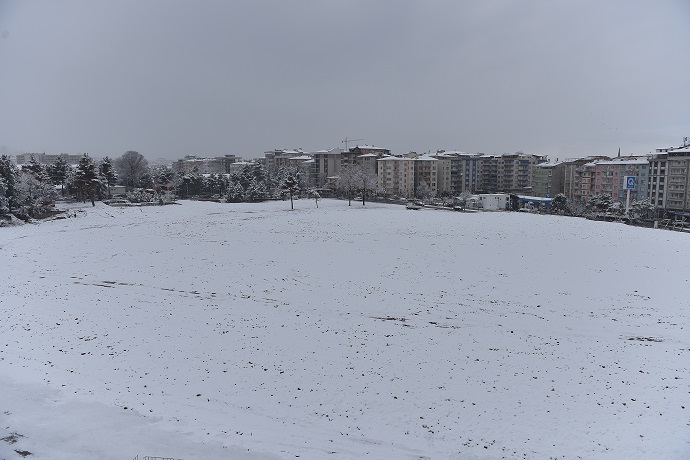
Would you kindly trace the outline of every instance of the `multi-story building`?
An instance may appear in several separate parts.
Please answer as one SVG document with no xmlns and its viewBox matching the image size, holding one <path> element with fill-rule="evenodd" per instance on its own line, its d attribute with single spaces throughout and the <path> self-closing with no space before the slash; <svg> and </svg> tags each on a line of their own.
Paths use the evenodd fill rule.
<svg viewBox="0 0 690 460">
<path fill-rule="evenodd" d="M 636 187 L 630 194 L 631 200 L 643 200 L 647 198 L 648 194 L 648 177 L 649 163 L 647 157 L 624 157 L 611 160 L 598 160 L 594 162 L 594 184 L 593 191 L 595 195 L 598 194 L 610 195 L 614 202 L 625 202 L 627 194 L 624 180 L 625 176 L 636 176 Z"/>
<path fill-rule="evenodd" d="M 655 154 L 649 159 L 649 172 L 648 193 L 651 203 L 658 207 L 673 211 L 690 211 L 690 139 L 686 138 L 682 147 L 657 149 Z"/>
<path fill-rule="evenodd" d="M 378 158 L 390 155 L 390 150 L 370 145 L 365 145 L 359 146 L 351 148 L 346 152 L 342 152 L 341 157 L 341 167 L 347 167 L 362 163 L 362 159 L 357 159 L 363 155 L 369 155 L 362 158 L 370 158 L 369 163 L 371 165 L 375 165 Z M 372 166 L 374 172 L 376 172 L 378 168 Z M 370 154 L 376 155 L 375 157 L 371 158 Z"/>
<path fill-rule="evenodd" d="M 276 149 L 274 150 L 264 152 L 266 169 L 271 173 L 275 173 L 279 168 L 289 166 L 289 159 L 297 156 L 305 155 L 301 148 L 292 150 L 286 149 Z"/>
<path fill-rule="evenodd" d="M 574 170 L 572 197 L 572 199 L 580 201 L 587 201 L 594 193 L 595 163 L 591 161 L 580 165 L 580 166 Z"/>
<path fill-rule="evenodd" d="M 33 153 L 24 153 L 16 155 L 16 164 L 20 165 L 23 164 L 28 164 L 32 158 L 33 158 L 40 163 L 49 165 L 54 164 L 57 159 L 61 157 L 69 164 L 75 165 L 78 164 L 83 156 L 83 154 L 69 154 L 65 153 L 59 154 Z"/>
<path fill-rule="evenodd" d="M 610 160 L 610 158 L 606 156 L 589 156 L 589 157 L 574 159 L 567 159 L 563 164 L 563 183 L 561 191 L 568 198 L 575 199 L 576 195 L 580 196 L 581 183 L 576 183 L 576 178 L 581 178 L 579 169 L 583 167 L 586 164 L 596 160 Z"/>
<path fill-rule="evenodd" d="M 542 163 L 538 164 L 533 167 L 532 184 L 532 196 L 541 197 L 555 197 L 558 193 L 562 193 L 563 187 L 564 163 L 552 163 Z"/>
<path fill-rule="evenodd" d="M 439 179 L 440 184 L 438 188 L 442 191 L 448 191 L 454 196 L 460 195 L 464 190 L 473 193 L 476 185 L 477 165 L 477 158 L 481 154 L 470 154 L 459 151 L 450 151 L 440 150 L 431 156 L 441 161 L 445 161 L 449 162 L 440 167 L 439 171 L 444 171 L 444 177 Z"/>
<path fill-rule="evenodd" d="M 189 155 L 172 163 L 172 170 L 176 172 L 190 172 L 194 170 L 202 174 L 220 174 L 229 173 L 234 169 L 232 165 L 240 159 L 234 155 L 228 155 L 206 158 L 193 155 Z"/>
<path fill-rule="evenodd" d="M 477 190 L 479 169 L 480 165 L 480 158 L 484 155 L 480 154 L 467 154 L 463 153 L 458 155 L 460 162 L 460 169 L 462 172 L 461 186 L 458 193 L 467 192 L 474 194 Z"/>
<path fill-rule="evenodd" d="M 407 198 L 412 198 L 415 193 L 415 159 L 395 156 L 388 156 L 377 159 L 378 179 L 378 186 L 388 195 L 395 195 Z"/>
<path fill-rule="evenodd" d="M 423 192 L 423 189 L 426 187 L 431 196 L 437 196 L 438 192 L 438 164 L 439 160 L 430 156 L 419 156 L 414 161 L 414 174 L 415 196 Z"/>
<path fill-rule="evenodd" d="M 314 151 L 312 155 L 314 162 L 314 166 L 313 171 L 314 175 L 313 182 L 316 187 L 322 187 L 326 185 L 328 177 L 333 177 L 339 175 L 341 168 L 341 156 L 342 150 L 339 148 L 333 148 L 333 149 Z"/>
<path fill-rule="evenodd" d="M 498 192 L 531 193 L 532 183 L 532 170 L 534 165 L 546 162 L 546 157 L 542 156 L 518 152 L 514 154 L 494 155 L 483 155 L 479 157 L 479 169 L 477 190 L 486 193 Z"/>
</svg>

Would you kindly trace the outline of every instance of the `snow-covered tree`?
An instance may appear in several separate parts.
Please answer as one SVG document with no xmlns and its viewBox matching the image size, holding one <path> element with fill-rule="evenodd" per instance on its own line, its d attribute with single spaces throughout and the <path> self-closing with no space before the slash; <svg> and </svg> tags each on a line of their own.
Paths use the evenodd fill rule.
<svg viewBox="0 0 690 460">
<path fill-rule="evenodd" d="M 39 162 L 32 156 L 30 158 L 29 164 L 24 166 L 22 169 L 23 172 L 28 172 L 38 181 L 44 183 L 50 183 L 50 177 L 46 171 L 46 167 Z"/>
<path fill-rule="evenodd" d="M 56 160 L 53 164 L 48 166 L 47 171 L 51 179 L 52 185 L 61 185 L 61 195 L 65 196 L 64 195 L 64 186 L 68 179 L 70 175 L 72 167 L 66 162 L 65 158 L 61 154 Z"/>
<path fill-rule="evenodd" d="M 5 190 L 5 195 L 9 212 L 16 208 L 18 204 L 18 197 L 16 187 L 17 174 L 18 174 L 16 167 L 11 162 L 9 156 L 3 154 L 0 158 L 0 178 L 4 180 L 6 189 Z"/>
<path fill-rule="evenodd" d="M 118 178 L 111 159 L 107 156 L 100 161 L 98 166 L 98 170 L 100 178 L 102 184 L 107 187 L 107 194 L 108 198 L 112 198 L 111 194 L 110 187 L 116 184 Z"/>
<path fill-rule="evenodd" d="M 245 192 L 245 201 L 252 202 L 263 201 L 268 198 L 268 191 L 265 182 L 261 181 L 253 181 L 249 185 L 248 189 Z"/>
<path fill-rule="evenodd" d="M 352 206 L 351 205 L 352 198 L 358 184 L 357 177 L 357 169 L 353 166 L 342 169 L 338 177 L 336 184 L 336 189 L 345 194 L 348 199 L 348 206 Z"/>
<path fill-rule="evenodd" d="M 472 194 L 468 191 L 466 190 L 462 192 L 461 192 L 459 196 L 455 198 L 454 203 L 457 206 L 464 210 L 467 205 L 467 201 L 471 198 Z"/>
<path fill-rule="evenodd" d="M 48 176 L 43 168 L 36 168 L 34 164 L 34 168 L 26 167 L 17 175 L 16 186 L 17 203 L 21 208 L 21 213 L 33 217 L 38 213 L 42 212 L 48 205 L 52 203 L 55 197 L 55 193 L 54 188 Z"/>
<path fill-rule="evenodd" d="M 95 164 L 89 155 L 85 153 L 79 163 L 72 178 L 72 184 L 71 184 L 77 195 L 77 199 L 80 199 L 85 202 L 87 198 L 90 198 L 92 205 L 95 206 L 95 195 L 97 188 L 100 184 Z"/>
<path fill-rule="evenodd" d="M 157 200 L 162 200 L 162 197 L 157 197 L 155 193 L 149 190 L 145 189 L 135 189 L 132 191 L 127 193 L 126 196 L 129 201 L 133 203 L 148 203 L 153 202 Z"/>
<path fill-rule="evenodd" d="M 169 167 L 165 166 L 161 166 L 153 170 L 153 177 L 156 184 L 166 186 L 172 184 L 174 179 L 175 173 Z"/>
<path fill-rule="evenodd" d="M 136 187 L 140 186 L 141 179 L 148 171 L 148 161 L 139 152 L 133 151 L 128 151 L 114 161 L 114 165 L 117 171 L 119 177 L 122 184 L 128 186 Z"/>
<path fill-rule="evenodd" d="M 297 178 L 291 173 L 289 173 L 283 182 L 281 187 L 284 192 L 290 197 L 291 205 L 291 209 L 295 209 L 294 208 L 293 196 L 299 192 L 299 184 Z"/>
<path fill-rule="evenodd" d="M 423 181 L 420 181 L 417 187 L 416 192 L 415 194 L 417 198 L 419 198 L 424 201 L 428 200 L 432 195 L 432 191 L 431 189 L 426 182 L 427 181 L 421 180 Z"/>
<path fill-rule="evenodd" d="M 612 198 L 610 194 L 598 194 L 592 196 L 587 202 L 587 207 L 590 211 L 597 212 L 605 212 L 609 210 L 612 206 L 613 202 Z"/>
<path fill-rule="evenodd" d="M 0 216 L 8 215 L 9 211 L 9 201 L 6 196 L 7 186 L 5 180 L 0 176 Z"/>
<path fill-rule="evenodd" d="M 645 218 L 649 218 L 650 216 L 654 216 L 656 212 L 656 208 L 648 198 L 644 200 L 635 200 L 631 203 L 629 211 L 631 217 L 635 219 Z"/>
<path fill-rule="evenodd" d="M 566 197 L 563 193 L 559 193 L 553 198 L 551 205 L 551 212 L 558 214 L 570 214 L 570 208 Z"/>
<path fill-rule="evenodd" d="M 369 168 L 363 165 L 355 165 L 354 168 L 355 169 L 356 185 L 360 192 L 362 197 L 362 205 L 365 205 L 367 194 L 375 194 L 378 186 L 378 176 Z"/>
<path fill-rule="evenodd" d="M 244 201 L 244 190 L 239 182 L 240 181 L 231 181 L 228 187 L 226 194 L 226 202 L 238 203 Z"/>
</svg>

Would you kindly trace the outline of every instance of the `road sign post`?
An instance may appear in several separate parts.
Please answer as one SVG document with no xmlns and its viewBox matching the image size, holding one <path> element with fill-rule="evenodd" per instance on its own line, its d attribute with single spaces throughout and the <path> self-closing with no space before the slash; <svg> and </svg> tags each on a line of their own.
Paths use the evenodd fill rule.
<svg viewBox="0 0 690 460">
<path fill-rule="evenodd" d="M 636 176 L 624 176 L 624 182 L 625 180 L 624 187 L 627 191 L 625 212 L 626 218 L 629 214 L 630 196 L 630 191 L 636 188 Z"/>
</svg>

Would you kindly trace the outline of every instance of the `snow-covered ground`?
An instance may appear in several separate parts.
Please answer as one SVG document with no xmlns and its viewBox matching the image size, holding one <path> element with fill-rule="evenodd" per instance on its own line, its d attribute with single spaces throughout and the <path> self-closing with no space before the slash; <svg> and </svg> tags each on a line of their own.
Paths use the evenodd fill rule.
<svg viewBox="0 0 690 460">
<path fill-rule="evenodd" d="M 688 235 L 582 219 L 514 213 L 457 213 L 431 210 L 409 211 L 400 206 L 322 200 L 317 210 L 313 201 L 299 200 L 291 212 L 288 203 L 232 204 L 185 202 L 176 206 L 132 208 L 87 207 L 75 218 L 0 229 L 0 439 L 0 460 L 21 458 L 15 451 L 33 453 L 29 458 L 129 460 L 146 455 L 193 459 L 502 459 L 685 459 L 690 458 L 690 322 Z"/>
</svg>

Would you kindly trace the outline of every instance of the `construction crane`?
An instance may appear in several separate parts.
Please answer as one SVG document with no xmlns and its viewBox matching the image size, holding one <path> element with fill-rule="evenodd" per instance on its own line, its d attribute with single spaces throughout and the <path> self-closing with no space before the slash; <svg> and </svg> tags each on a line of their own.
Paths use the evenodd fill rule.
<svg viewBox="0 0 690 460">
<path fill-rule="evenodd" d="M 349 139 L 346 137 L 345 139 L 340 142 L 345 144 L 345 150 L 347 153 L 348 149 L 348 143 L 351 142 L 362 141 L 365 139 Z"/>
</svg>

